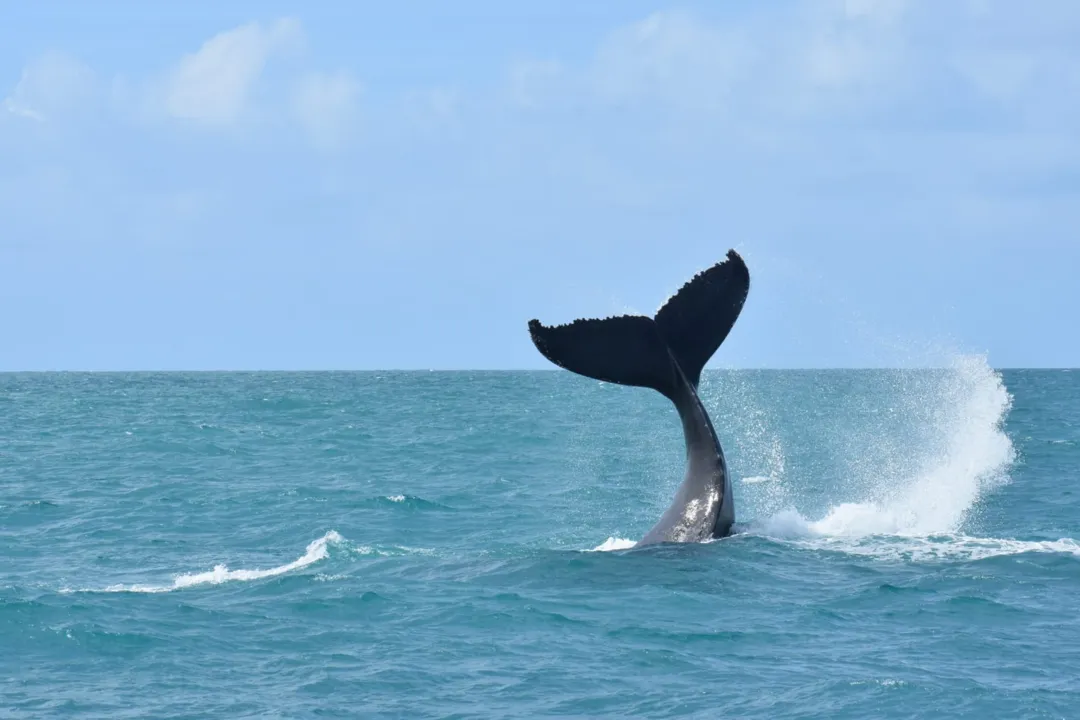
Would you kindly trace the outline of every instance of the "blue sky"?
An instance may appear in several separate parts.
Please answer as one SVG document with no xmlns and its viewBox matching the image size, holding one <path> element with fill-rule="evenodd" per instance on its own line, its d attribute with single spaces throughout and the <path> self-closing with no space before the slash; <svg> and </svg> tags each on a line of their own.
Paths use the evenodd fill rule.
<svg viewBox="0 0 1080 720">
<path fill-rule="evenodd" d="M 1029 7 L 1007 0 L 838 0 L 756 3 L 537 2 L 61 3 L 10 4 L 0 31 L 0 370 L 491 368 L 550 368 L 529 341 L 525 323 L 655 310 L 682 282 L 735 246 L 751 266 L 752 286 L 746 309 L 712 367 L 836 367 L 938 364 L 955 352 L 984 353 L 998 367 L 1080 365 L 1080 9 L 1073 0 L 1045 0 Z"/>
</svg>

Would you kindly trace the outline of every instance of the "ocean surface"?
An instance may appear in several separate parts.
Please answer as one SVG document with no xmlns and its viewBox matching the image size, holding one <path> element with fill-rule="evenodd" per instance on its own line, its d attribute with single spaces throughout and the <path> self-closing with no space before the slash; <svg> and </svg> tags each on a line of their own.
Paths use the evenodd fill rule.
<svg viewBox="0 0 1080 720">
<path fill-rule="evenodd" d="M 597 383 L 565 372 L 0 374 L 0 717 L 219 718 L 399 717 L 1077 718 L 1080 706 L 1080 371 L 994 371 L 978 358 L 962 357 L 939 371 L 708 371 L 701 389 L 733 471 L 738 535 L 688 546 L 632 547 L 666 508 L 685 468 L 681 429 L 670 403 L 654 391 Z"/>
</svg>

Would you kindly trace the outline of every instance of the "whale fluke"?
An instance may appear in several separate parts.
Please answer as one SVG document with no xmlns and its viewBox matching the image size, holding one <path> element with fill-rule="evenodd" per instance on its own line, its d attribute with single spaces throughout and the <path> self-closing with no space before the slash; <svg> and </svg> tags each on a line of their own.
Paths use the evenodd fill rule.
<svg viewBox="0 0 1080 720">
<path fill-rule="evenodd" d="M 638 314 L 596 319 L 580 319 L 566 325 L 546 326 L 535 319 L 529 321 L 530 334 L 538 350 L 555 365 L 590 378 L 631 386 L 649 387 L 674 400 L 677 383 L 672 357 L 690 383 L 697 388 L 703 368 L 728 335 L 740 313 L 749 291 L 749 272 L 741 257 L 732 249 L 725 260 L 697 274 L 666 302 L 652 319 Z"/>
<path fill-rule="evenodd" d="M 653 388 L 670 398 L 674 397 L 675 380 L 671 357 L 666 344 L 655 322 L 649 317 L 628 315 L 598 319 L 579 319 L 569 324 L 551 327 L 545 326 L 535 319 L 530 321 L 529 328 L 534 343 L 543 355 L 556 365 L 586 377 L 624 385 Z"/>
<path fill-rule="evenodd" d="M 688 282 L 662 306 L 655 316 L 656 323 L 684 374 L 694 387 L 698 388 L 701 371 L 726 338 L 741 312 L 749 291 L 749 271 L 744 261 L 734 250 L 730 250 L 725 260 L 698 274 Z"/>
<path fill-rule="evenodd" d="M 749 271 L 740 256 L 732 249 L 724 260 L 694 276 L 659 309 L 654 317 L 628 315 L 597 319 L 580 319 L 566 325 L 546 326 L 535 319 L 529 321 L 530 336 L 538 350 L 555 365 L 584 376 L 623 385 L 653 388 L 668 397 L 674 404 L 683 426 L 688 461 L 686 475 L 667 511 L 637 545 L 661 542 L 694 542 L 729 534 L 735 520 L 734 499 L 723 451 L 707 413 L 697 394 L 702 369 L 728 336 L 743 307 L 749 291 Z"/>
</svg>

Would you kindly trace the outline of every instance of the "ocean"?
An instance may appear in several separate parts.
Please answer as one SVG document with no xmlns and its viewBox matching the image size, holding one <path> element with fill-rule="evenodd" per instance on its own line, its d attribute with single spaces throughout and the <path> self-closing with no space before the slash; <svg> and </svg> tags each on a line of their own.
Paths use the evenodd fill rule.
<svg viewBox="0 0 1080 720">
<path fill-rule="evenodd" d="M 804 718 L 1076 718 L 1080 707 L 1080 370 L 994 370 L 979 357 L 959 357 L 941 370 L 706 371 L 701 393 L 726 453 L 734 484 L 738 534 L 698 545 L 632 548 L 667 506 L 685 470 L 681 429 L 672 405 L 655 391 L 607 385 L 564 372 L 58 373 L 0 375 L 0 717 L 221 718 L 407 717 L 414 718 L 661 717 Z"/>
</svg>

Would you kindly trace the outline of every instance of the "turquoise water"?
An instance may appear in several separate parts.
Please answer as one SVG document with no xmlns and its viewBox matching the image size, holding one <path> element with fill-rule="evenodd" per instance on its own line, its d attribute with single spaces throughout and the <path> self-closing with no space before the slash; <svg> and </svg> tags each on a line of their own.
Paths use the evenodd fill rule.
<svg viewBox="0 0 1080 720">
<path fill-rule="evenodd" d="M 658 393 L 597 383 L 565 373 L 0 374 L 0 715 L 7 717 L 596 717 L 1060 718 L 1080 716 L 1080 495 L 1080 371 L 993 371 L 978 359 L 962 358 L 944 371 L 709 372 L 701 390 L 733 469 L 740 535 L 701 545 L 631 548 L 664 510 L 684 470 L 681 432 L 674 411 Z"/>
</svg>

